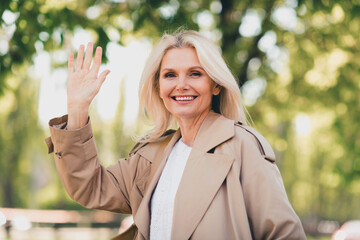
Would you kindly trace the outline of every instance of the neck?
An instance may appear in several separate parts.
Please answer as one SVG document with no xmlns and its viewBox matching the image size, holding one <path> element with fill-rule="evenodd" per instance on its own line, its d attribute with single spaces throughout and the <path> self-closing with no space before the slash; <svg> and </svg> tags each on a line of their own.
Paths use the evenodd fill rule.
<svg viewBox="0 0 360 240">
<path fill-rule="evenodd" d="M 208 111 L 194 118 L 181 118 L 177 119 L 177 120 L 179 124 L 182 137 L 182 141 L 187 145 L 191 147 L 193 146 L 198 131 L 209 111 Z"/>
</svg>

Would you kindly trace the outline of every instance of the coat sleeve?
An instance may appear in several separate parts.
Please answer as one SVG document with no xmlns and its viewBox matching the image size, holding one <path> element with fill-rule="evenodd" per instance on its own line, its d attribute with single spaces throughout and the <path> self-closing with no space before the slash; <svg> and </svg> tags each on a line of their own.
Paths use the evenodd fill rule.
<svg viewBox="0 0 360 240">
<path fill-rule="evenodd" d="M 115 165 L 111 166 L 107 169 L 100 164 L 97 155 L 97 151 L 90 121 L 84 127 L 74 130 L 65 130 L 67 115 L 60 118 L 53 119 L 49 122 L 51 138 L 46 140 L 49 148 L 49 152 L 54 151 L 56 167 L 62 182 L 67 192 L 71 198 L 82 205 L 87 208 L 107 210 L 122 213 L 131 213 L 131 207 L 129 202 L 129 198 L 136 172 L 139 156 L 135 154 L 130 159 L 121 159 Z"/>
<path fill-rule="evenodd" d="M 262 146 L 262 142 L 267 140 L 257 138 L 255 134 L 250 134 L 249 132 L 243 131 L 242 135 L 241 148 L 239 149 L 242 161 L 240 179 L 243 190 L 248 217 L 253 238 L 256 239 L 306 239 L 306 237 L 300 220 L 293 209 L 287 197 L 283 182 L 279 171 L 274 161 L 268 159 L 264 153 Z"/>
</svg>

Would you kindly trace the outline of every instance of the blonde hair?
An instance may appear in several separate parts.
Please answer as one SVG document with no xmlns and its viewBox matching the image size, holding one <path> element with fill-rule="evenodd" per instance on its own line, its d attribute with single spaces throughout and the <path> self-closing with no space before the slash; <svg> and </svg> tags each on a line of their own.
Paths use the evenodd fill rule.
<svg viewBox="0 0 360 240">
<path fill-rule="evenodd" d="M 234 77 L 230 71 L 222 57 L 218 47 L 198 32 L 189 30 L 181 30 L 171 34 L 164 34 L 160 41 L 155 47 L 149 57 L 142 73 L 140 84 L 139 93 L 140 114 L 146 118 L 150 118 L 153 122 L 154 126 L 151 132 L 147 136 L 144 141 L 149 142 L 156 140 L 170 127 L 176 126 L 176 120 L 166 108 L 162 100 L 159 95 L 158 88 L 161 62 L 163 57 L 168 50 L 175 48 L 180 48 L 191 47 L 195 49 L 200 63 L 206 72 L 213 81 L 221 86 L 221 93 L 217 96 L 213 96 L 212 109 L 213 110 L 232 120 L 240 121 L 245 124 L 247 123 L 245 112 L 241 99 L 241 93 L 238 85 Z"/>
</svg>

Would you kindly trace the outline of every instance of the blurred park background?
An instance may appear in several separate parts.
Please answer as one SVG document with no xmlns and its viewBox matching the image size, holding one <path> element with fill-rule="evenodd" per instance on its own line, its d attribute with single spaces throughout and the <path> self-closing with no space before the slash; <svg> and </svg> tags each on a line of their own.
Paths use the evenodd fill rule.
<svg viewBox="0 0 360 240">
<path fill-rule="evenodd" d="M 360 0 L 354 0 L 171 0 L 81 0 L 0 0 L 0 226 L 0 238 L 6 239 L 6 234 L 13 239 L 84 239 L 107 239 L 115 235 L 123 216 L 108 215 L 104 212 L 87 211 L 68 197 L 58 178 L 52 155 L 48 155 L 44 140 L 49 134 L 47 122 L 50 118 L 66 114 L 66 69 L 68 55 L 76 51 L 80 45 L 90 41 L 104 48 L 103 67 L 112 70 L 91 108 L 91 116 L 100 157 L 105 166 L 115 163 L 118 158 L 125 157 L 134 144 L 133 136 L 143 134 L 147 128 L 142 122 L 137 121 L 138 85 L 142 67 L 153 45 L 164 32 L 172 32 L 181 26 L 199 31 L 218 45 L 226 61 L 239 82 L 245 104 L 253 120 L 253 126 L 266 137 L 275 150 L 289 199 L 300 218 L 310 239 L 330 239 L 331 233 L 347 220 L 360 219 L 360 86 Z M 58 233 L 65 228 L 80 231 L 85 227 L 89 234 L 68 237 Z M 29 234 L 35 229 L 44 231 L 39 235 Z M 44 233 L 57 228 L 58 234 Z M 106 235 L 92 233 L 97 229 Z M 109 234 L 105 229 L 112 229 Z"/>
</svg>

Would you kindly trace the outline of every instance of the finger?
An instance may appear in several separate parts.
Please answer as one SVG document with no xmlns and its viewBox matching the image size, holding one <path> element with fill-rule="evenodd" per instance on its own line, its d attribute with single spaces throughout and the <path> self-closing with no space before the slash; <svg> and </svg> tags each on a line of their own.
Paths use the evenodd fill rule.
<svg viewBox="0 0 360 240">
<path fill-rule="evenodd" d="M 73 73 L 74 71 L 74 54 L 72 54 L 69 56 L 68 63 L 68 71 L 69 73 Z"/>
<path fill-rule="evenodd" d="M 93 44 L 89 42 L 87 46 L 87 49 L 86 50 L 84 62 L 83 69 L 89 70 L 91 64 L 92 58 L 93 48 Z"/>
<path fill-rule="evenodd" d="M 93 72 L 97 75 L 99 71 L 101 64 L 102 53 L 102 49 L 101 47 L 97 47 L 96 50 L 94 58 L 94 61 L 91 71 L 95 71 Z"/>
<path fill-rule="evenodd" d="M 83 62 L 84 50 L 84 45 L 81 45 L 79 48 L 78 55 L 77 53 L 76 66 L 76 70 L 80 70 L 82 67 Z"/>
<path fill-rule="evenodd" d="M 110 72 L 110 70 L 106 70 L 104 71 L 100 74 L 100 75 L 98 79 L 99 79 L 100 87 L 102 85 L 105 80 L 107 76 Z"/>
</svg>

